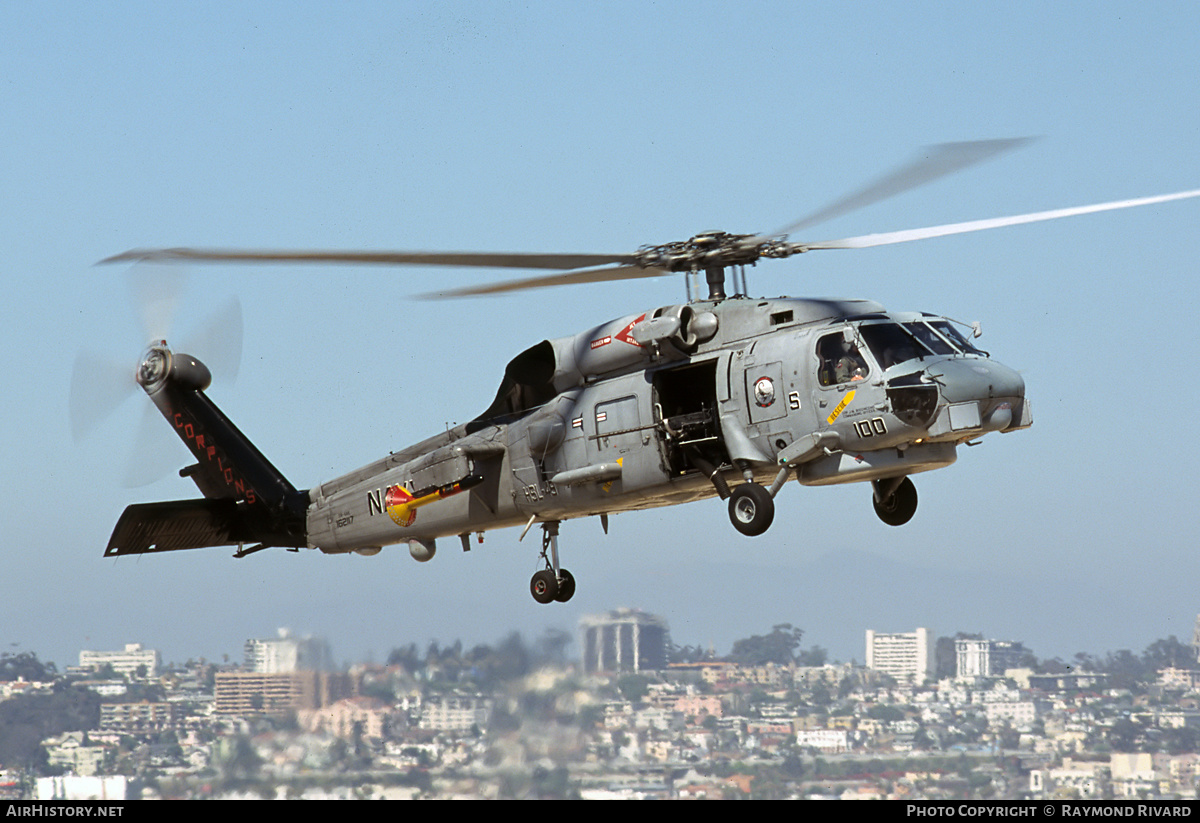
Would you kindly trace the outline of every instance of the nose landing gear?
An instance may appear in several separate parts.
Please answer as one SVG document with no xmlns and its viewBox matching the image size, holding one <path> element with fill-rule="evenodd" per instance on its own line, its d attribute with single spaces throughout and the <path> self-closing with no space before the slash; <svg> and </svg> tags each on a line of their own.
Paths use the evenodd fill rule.
<svg viewBox="0 0 1200 823">
<path fill-rule="evenodd" d="M 559 565 L 558 552 L 559 521 L 550 521 L 542 524 L 543 530 L 542 550 L 540 556 L 548 568 L 537 572 L 532 576 L 530 585 L 532 597 L 539 603 L 546 604 L 553 602 L 567 602 L 574 596 L 576 586 L 574 576 Z"/>
</svg>

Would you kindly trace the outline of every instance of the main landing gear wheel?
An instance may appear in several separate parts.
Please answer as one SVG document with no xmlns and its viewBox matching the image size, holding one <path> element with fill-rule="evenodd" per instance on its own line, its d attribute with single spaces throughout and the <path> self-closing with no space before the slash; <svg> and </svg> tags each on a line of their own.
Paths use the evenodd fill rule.
<svg viewBox="0 0 1200 823">
<path fill-rule="evenodd" d="M 536 601 L 543 604 L 554 602 L 567 602 L 572 598 L 576 590 L 575 579 L 569 571 L 559 565 L 557 544 L 559 529 L 559 521 L 548 521 L 543 524 L 543 536 L 541 558 L 548 567 L 534 574 L 530 582 L 531 593 Z"/>
<path fill-rule="evenodd" d="M 769 490 L 754 482 L 747 482 L 733 489 L 729 499 L 729 516 L 734 527 L 742 534 L 748 536 L 757 536 L 762 534 L 772 525 L 774 514 L 774 502 Z"/>
<path fill-rule="evenodd" d="M 576 586 L 574 577 L 568 570 L 560 568 L 559 573 L 559 578 L 557 582 L 557 593 L 554 599 L 558 602 L 568 602 L 574 595 Z"/>
<path fill-rule="evenodd" d="M 879 518 L 885 523 L 892 526 L 900 526 L 908 522 L 914 516 L 918 503 L 918 497 L 914 484 L 906 476 L 893 492 L 881 502 L 877 499 L 873 499 L 874 508 Z"/>
<path fill-rule="evenodd" d="M 535 573 L 532 577 L 530 586 L 532 595 L 537 602 L 544 604 L 552 602 L 559 596 L 560 588 L 553 571 L 547 569 Z M 571 582 L 571 595 L 574 590 L 574 582 L 572 577 Z"/>
</svg>

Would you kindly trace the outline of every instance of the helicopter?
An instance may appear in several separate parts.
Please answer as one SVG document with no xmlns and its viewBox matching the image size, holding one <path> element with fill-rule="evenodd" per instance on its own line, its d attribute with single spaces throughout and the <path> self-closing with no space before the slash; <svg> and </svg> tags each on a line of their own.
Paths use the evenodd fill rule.
<svg viewBox="0 0 1200 823">
<path fill-rule="evenodd" d="M 981 328 L 928 312 L 896 312 L 868 299 L 750 298 L 745 267 L 816 250 L 863 248 L 1197 197 L 1200 190 L 816 243 L 792 242 L 791 233 L 970 166 L 1029 142 L 1020 138 L 934 145 L 912 163 L 792 225 L 768 234 L 707 233 L 625 254 L 446 252 L 272 251 L 183 248 L 134 250 L 100 261 L 408 265 L 555 270 L 552 274 L 444 292 L 439 297 L 477 296 L 533 288 L 683 274 L 687 301 L 634 312 L 570 336 L 538 342 L 509 361 L 493 403 L 473 419 L 310 489 L 299 489 L 283 476 L 206 394 L 213 375 L 202 361 L 155 339 L 139 361 L 134 378 L 195 460 L 178 472 L 196 483 L 202 498 L 129 505 L 119 518 L 105 551 L 105 557 L 234 545 L 238 559 L 268 548 L 375 555 L 388 545 L 406 543 L 417 562 L 434 558 L 438 539 L 458 537 L 464 552 L 494 529 L 541 526 L 540 568 L 529 582 L 537 603 L 566 602 L 575 594 L 576 580 L 560 561 L 559 532 L 563 521 L 598 516 L 606 534 L 610 515 L 720 497 L 735 531 L 752 538 L 769 530 L 778 494 L 792 478 L 806 486 L 869 482 L 874 513 L 887 525 L 902 526 L 914 516 L 919 499 L 911 476 L 953 465 L 959 448 L 993 432 L 1010 433 L 1033 425 L 1023 377 L 976 345 Z"/>
</svg>

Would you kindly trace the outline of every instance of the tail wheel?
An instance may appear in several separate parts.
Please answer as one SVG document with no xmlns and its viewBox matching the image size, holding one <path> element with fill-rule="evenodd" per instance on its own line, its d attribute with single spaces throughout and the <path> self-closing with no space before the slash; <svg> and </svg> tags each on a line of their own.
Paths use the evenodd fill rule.
<svg viewBox="0 0 1200 823">
<path fill-rule="evenodd" d="M 770 492 L 759 484 L 751 482 L 742 484 L 733 490 L 729 499 L 729 516 L 734 527 L 742 534 L 748 536 L 757 536 L 762 534 L 772 525 L 774 514 L 774 503 Z"/>
<path fill-rule="evenodd" d="M 892 494 L 881 502 L 877 500 L 873 500 L 875 510 L 879 518 L 886 524 L 893 526 L 905 525 L 914 515 L 918 504 L 918 498 L 915 486 L 909 478 L 905 477 Z"/>
<path fill-rule="evenodd" d="M 547 569 L 538 572 L 533 575 L 531 581 L 531 594 L 536 601 L 543 604 L 551 603 L 558 597 L 560 588 L 553 572 Z M 571 593 L 573 593 L 574 585 L 571 579 Z"/>
</svg>

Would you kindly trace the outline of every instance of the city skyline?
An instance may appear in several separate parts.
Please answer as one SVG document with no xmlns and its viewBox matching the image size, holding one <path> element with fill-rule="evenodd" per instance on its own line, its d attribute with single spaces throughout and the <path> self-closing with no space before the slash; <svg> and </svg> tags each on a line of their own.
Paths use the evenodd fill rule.
<svg viewBox="0 0 1200 823">
<path fill-rule="evenodd" d="M 584 653 L 580 643 L 588 625 L 600 618 L 626 612 L 640 614 L 653 621 L 664 620 L 672 647 L 697 647 L 712 651 L 717 659 L 731 655 L 734 641 L 756 634 L 768 634 L 772 627 L 788 622 L 782 619 L 731 636 L 720 643 L 673 635 L 669 619 L 652 611 L 619 607 L 602 613 L 582 615 L 579 621 L 571 625 L 547 623 L 536 632 L 527 632 L 516 626 L 496 630 L 495 635 L 396 637 L 390 646 L 358 653 L 344 652 L 328 635 L 315 628 L 278 627 L 258 634 L 247 633 L 238 642 L 236 651 L 221 651 L 214 654 L 200 654 L 186 649 L 160 655 L 164 664 L 181 664 L 187 660 L 203 658 L 215 663 L 236 663 L 249 653 L 250 646 L 302 639 L 328 645 L 329 665 L 338 670 L 361 664 L 381 664 L 393 652 L 414 644 L 421 655 L 433 643 L 444 649 L 460 642 L 465 649 L 477 645 L 497 645 L 515 633 L 529 646 L 557 633 L 564 633 L 570 638 L 566 647 L 568 659 L 582 665 Z M 1136 655 L 1156 641 L 1173 637 L 1183 644 L 1194 648 L 1194 638 L 1189 631 L 1169 631 L 1121 646 L 1079 647 L 1066 651 L 1041 649 L 1017 638 L 975 627 L 956 627 L 944 630 L 914 622 L 908 625 L 893 624 L 846 627 L 835 635 L 840 641 L 831 643 L 819 633 L 802 626 L 793 626 L 804 632 L 798 652 L 818 647 L 827 652 L 829 663 L 867 665 L 864 633 L 902 634 L 926 630 L 931 643 L 939 638 L 952 638 L 957 634 L 980 634 L 984 640 L 1010 643 L 1046 662 L 1056 658 L 1069 663 L 1079 653 L 1099 660 L 1109 653 L 1127 650 Z M 126 638 L 110 649 L 95 645 L 66 652 L 64 660 L 75 661 L 85 648 L 97 652 L 109 652 L 132 645 L 159 653 L 160 649 L 137 638 Z M 61 670 L 75 662 L 65 663 L 36 649 L 11 647 L 9 653 L 33 651 L 42 662 L 55 664 Z M 1196 615 L 1193 627 L 1200 625 L 1200 615 Z"/>
</svg>

